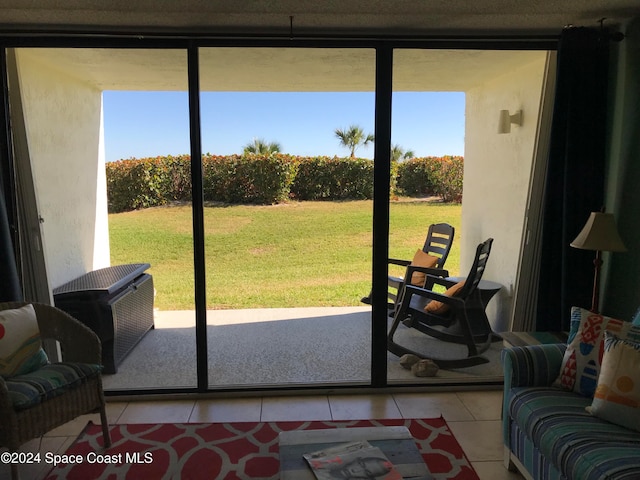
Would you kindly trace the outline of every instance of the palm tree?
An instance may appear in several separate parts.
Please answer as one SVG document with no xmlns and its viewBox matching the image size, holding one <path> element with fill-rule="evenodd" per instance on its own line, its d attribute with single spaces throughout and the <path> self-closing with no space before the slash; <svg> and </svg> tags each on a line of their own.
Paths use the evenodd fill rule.
<svg viewBox="0 0 640 480">
<path fill-rule="evenodd" d="M 275 153 L 281 152 L 281 145 L 276 142 L 267 143 L 262 139 L 254 138 L 253 142 L 245 145 L 243 151 L 244 154 L 252 153 L 255 154 L 269 155 Z"/>
<path fill-rule="evenodd" d="M 335 134 L 340 140 L 341 145 L 350 149 L 350 154 L 351 158 L 355 158 L 355 151 L 357 147 L 361 145 L 365 146 L 369 143 L 374 141 L 374 135 L 371 134 L 365 135 L 361 127 L 352 124 L 348 129 L 341 129 L 339 128 L 334 131 Z"/>
<path fill-rule="evenodd" d="M 392 146 L 391 153 L 391 160 L 396 162 L 402 159 L 409 159 L 415 157 L 415 153 L 411 150 L 405 151 L 401 146 L 396 144 Z"/>
</svg>

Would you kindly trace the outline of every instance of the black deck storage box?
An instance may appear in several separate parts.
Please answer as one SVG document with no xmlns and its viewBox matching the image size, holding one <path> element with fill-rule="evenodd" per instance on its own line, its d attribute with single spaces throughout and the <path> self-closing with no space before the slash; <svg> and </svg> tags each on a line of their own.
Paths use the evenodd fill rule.
<svg viewBox="0 0 640 480">
<path fill-rule="evenodd" d="M 93 330 L 102 342 L 102 359 L 105 373 L 116 373 L 118 366 L 129 352 L 154 325 L 154 292 L 152 276 L 144 273 L 150 266 L 149 264 L 127 264 L 91 271 L 53 290 L 55 306 L 67 312 Z"/>
</svg>

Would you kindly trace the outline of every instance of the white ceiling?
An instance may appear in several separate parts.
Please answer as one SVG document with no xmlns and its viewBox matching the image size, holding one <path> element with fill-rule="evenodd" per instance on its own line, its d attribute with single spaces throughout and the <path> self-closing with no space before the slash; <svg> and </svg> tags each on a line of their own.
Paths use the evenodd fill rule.
<svg viewBox="0 0 640 480">
<path fill-rule="evenodd" d="M 0 26 L 7 32 L 114 32 L 138 35 L 258 35 L 295 36 L 334 35 L 403 36 L 527 34 L 557 35 L 566 24 L 595 26 L 604 17 L 607 25 L 622 24 L 640 13 L 640 0 L 234 0 L 17 0 L 0 0 Z M 203 90 L 244 91 L 374 91 L 374 54 L 370 49 L 204 48 L 200 50 L 201 86 Z M 28 55 L 104 90 L 187 90 L 187 61 L 184 50 L 32 49 Z M 394 90 L 465 91 L 487 80 L 532 61 L 538 52 L 450 50 L 394 50 Z"/>
<path fill-rule="evenodd" d="M 640 2 L 635 0 L 178 0 L 0 0 L 0 25 L 6 28 L 95 30 L 121 29 L 131 32 L 150 32 L 247 33 L 289 34 L 290 28 L 290 17 L 293 16 L 293 34 L 385 34 L 389 35 L 487 33 L 557 33 L 564 25 L 596 25 L 601 18 L 607 18 L 609 23 L 620 23 L 640 13 Z"/>
<path fill-rule="evenodd" d="M 201 48 L 200 53 L 200 88 L 205 91 L 375 91 L 375 52 L 370 49 L 208 48 Z M 87 49 L 39 49 L 19 49 L 20 55 L 30 56 L 38 62 L 92 85 L 101 90 L 187 90 L 187 59 L 185 50 Z M 433 50 L 395 50 L 394 54 L 393 87 L 395 91 L 466 91 L 503 73 L 518 68 L 540 58 L 541 52 L 531 51 Z"/>
</svg>

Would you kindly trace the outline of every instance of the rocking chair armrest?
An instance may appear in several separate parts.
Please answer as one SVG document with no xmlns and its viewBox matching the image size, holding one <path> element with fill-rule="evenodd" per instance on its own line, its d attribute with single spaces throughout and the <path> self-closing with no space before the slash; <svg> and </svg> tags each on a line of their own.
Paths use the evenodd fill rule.
<svg viewBox="0 0 640 480">
<path fill-rule="evenodd" d="M 407 268 L 406 273 L 404 277 L 406 279 L 413 279 L 413 272 L 420 272 L 426 274 L 424 287 L 427 289 L 429 276 L 436 278 L 441 277 L 445 277 L 449 276 L 449 272 L 444 269 L 429 267 L 424 267 L 413 265 L 409 265 Z"/>
<path fill-rule="evenodd" d="M 445 295 L 431 290 L 410 285 L 408 285 L 405 290 L 405 296 L 403 302 L 410 304 L 412 296 L 416 295 L 433 300 L 439 301 L 454 308 L 461 308 L 465 302 L 459 297 Z"/>
<path fill-rule="evenodd" d="M 425 281 L 425 288 L 430 289 L 435 285 L 440 285 L 446 288 L 449 288 L 459 282 L 451 280 L 444 277 L 448 277 L 448 271 L 443 269 L 435 269 L 443 273 L 433 274 L 427 274 L 427 277 Z"/>
<path fill-rule="evenodd" d="M 388 258 L 388 263 L 391 264 L 403 266 L 407 267 L 408 266 L 412 263 L 411 262 L 410 260 L 397 259 L 393 258 Z"/>
<path fill-rule="evenodd" d="M 409 272 L 413 273 L 414 271 L 426 273 L 428 277 L 434 277 L 439 279 L 441 277 L 448 277 L 450 273 L 446 269 L 430 267 L 423 267 L 411 265 L 407 267 L 407 276 L 409 276 Z"/>
</svg>

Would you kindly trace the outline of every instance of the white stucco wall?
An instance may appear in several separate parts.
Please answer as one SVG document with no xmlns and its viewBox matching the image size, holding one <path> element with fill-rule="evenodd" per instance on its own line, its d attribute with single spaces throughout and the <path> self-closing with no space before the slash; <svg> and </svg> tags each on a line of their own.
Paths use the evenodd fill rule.
<svg viewBox="0 0 640 480">
<path fill-rule="evenodd" d="M 487 312 L 494 331 L 508 331 L 513 289 L 516 279 L 536 131 L 546 52 L 540 52 L 539 58 L 517 69 L 499 76 L 486 83 L 466 92 L 465 160 L 461 234 L 461 272 L 465 272 L 471 267 L 477 245 L 489 237 L 494 238 L 491 255 L 483 278 L 501 283 L 503 288 L 490 303 Z M 523 112 L 523 126 L 512 125 L 510 134 L 498 134 L 499 111 L 507 108 L 512 114 L 519 110 Z"/>
<path fill-rule="evenodd" d="M 102 96 L 100 90 L 78 79 L 38 62 L 25 48 L 16 52 L 27 135 L 36 192 L 43 224 L 43 241 L 50 287 L 54 288 L 86 272 L 109 265 L 108 223 L 104 166 L 104 148 L 102 134 Z"/>
</svg>

